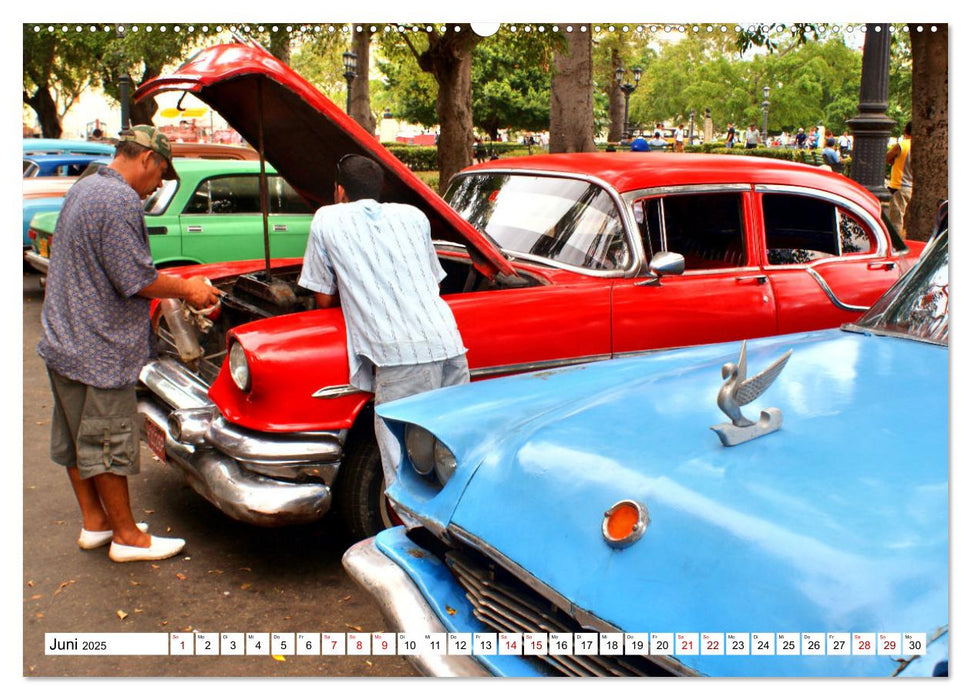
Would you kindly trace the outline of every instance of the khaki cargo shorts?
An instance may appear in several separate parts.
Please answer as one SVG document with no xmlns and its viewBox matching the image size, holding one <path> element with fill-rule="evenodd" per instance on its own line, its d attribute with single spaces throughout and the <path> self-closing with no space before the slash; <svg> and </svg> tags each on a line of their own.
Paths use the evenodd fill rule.
<svg viewBox="0 0 971 700">
<path fill-rule="evenodd" d="M 127 476 L 139 473 L 139 457 L 138 430 L 140 425 L 134 385 L 116 389 L 103 389 L 87 385 L 62 376 L 48 368 L 54 401 L 51 436 L 51 460 L 66 467 L 77 466 L 81 477 L 86 478 L 105 473 Z"/>
</svg>

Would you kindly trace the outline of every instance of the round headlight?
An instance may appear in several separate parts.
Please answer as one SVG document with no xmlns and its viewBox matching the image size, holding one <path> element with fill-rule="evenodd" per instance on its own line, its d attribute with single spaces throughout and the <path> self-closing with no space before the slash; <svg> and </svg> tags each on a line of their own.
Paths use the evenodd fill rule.
<svg viewBox="0 0 971 700">
<path fill-rule="evenodd" d="M 433 435 L 423 428 L 413 425 L 407 425 L 405 429 L 405 447 L 409 458 L 416 472 L 423 476 L 430 475 L 435 468 L 435 448 L 436 440 Z"/>
<path fill-rule="evenodd" d="M 239 342 L 233 342 L 229 354 L 229 369 L 231 377 L 239 389 L 245 392 L 249 391 L 250 387 L 250 374 L 246 354 L 243 348 Z"/>
<path fill-rule="evenodd" d="M 435 473 L 440 483 L 444 486 L 454 473 L 456 469 L 456 459 L 452 452 L 442 443 L 436 440 L 434 450 Z"/>
</svg>

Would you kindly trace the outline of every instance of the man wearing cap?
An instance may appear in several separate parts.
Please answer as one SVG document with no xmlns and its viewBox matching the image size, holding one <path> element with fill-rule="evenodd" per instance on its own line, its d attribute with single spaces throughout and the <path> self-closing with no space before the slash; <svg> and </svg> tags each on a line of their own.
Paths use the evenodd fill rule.
<svg viewBox="0 0 971 700">
<path fill-rule="evenodd" d="M 215 304 L 216 292 L 202 277 L 183 279 L 158 273 L 152 261 L 141 201 L 157 189 L 163 179 L 176 179 L 168 139 L 152 126 L 136 126 L 121 133 L 112 163 L 76 183 L 66 194 L 55 230 L 42 314 L 41 338 L 36 349 L 47 365 L 54 399 L 51 445 L 51 460 L 65 467 L 83 516 L 78 545 L 87 550 L 110 544 L 109 557 L 114 561 L 156 560 L 175 556 L 185 545 L 184 539 L 151 536 L 145 524 L 135 522 L 130 505 L 127 477 L 139 471 L 138 419 L 134 387 L 141 369 L 154 353 L 149 313 L 151 298 L 180 298 L 199 308 Z"/>
</svg>

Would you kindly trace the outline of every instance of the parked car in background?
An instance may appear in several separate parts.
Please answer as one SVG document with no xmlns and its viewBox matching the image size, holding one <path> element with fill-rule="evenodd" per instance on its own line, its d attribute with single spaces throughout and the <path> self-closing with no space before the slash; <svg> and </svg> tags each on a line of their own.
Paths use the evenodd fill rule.
<svg viewBox="0 0 971 700">
<path fill-rule="evenodd" d="M 145 213 L 151 249 L 157 265 L 164 266 L 246 259 L 262 258 L 264 249 L 263 222 L 260 203 L 260 164 L 251 160 L 216 160 L 175 158 L 174 163 L 181 181 L 164 181 L 161 187 L 145 201 Z M 270 244 L 273 253 L 282 256 L 303 256 L 313 212 L 305 201 L 270 166 L 267 170 Z M 51 249 L 56 243 L 54 232 L 60 207 L 57 211 L 38 215 L 32 220 L 28 234 L 33 246 L 24 257 L 37 270 L 46 274 Z"/>
<path fill-rule="evenodd" d="M 92 161 L 105 162 L 107 156 L 91 154 L 69 154 L 33 154 L 25 157 L 23 161 L 23 178 L 46 177 L 78 177 Z"/>
<path fill-rule="evenodd" d="M 205 49 L 175 73 L 144 84 L 135 94 L 142 98 L 166 89 L 188 90 L 218 111 L 248 142 L 262 146 L 268 161 L 315 207 L 333 202 L 335 163 L 348 152 L 369 155 L 385 172 L 384 200 L 414 204 L 427 214 L 445 276 L 440 289 L 458 321 L 474 379 L 566 366 L 656 349 L 830 327 L 856 318 L 914 262 L 923 244 L 899 241 L 881 222 L 879 201 L 857 184 L 818 169 L 762 159 L 676 154 L 574 154 L 491 161 L 459 173 L 441 199 L 337 107 L 291 69 L 257 48 L 232 44 Z M 340 309 L 314 309 L 312 294 L 297 285 L 301 262 L 297 259 L 233 264 L 189 268 L 179 274 L 204 274 L 226 294 L 211 328 L 186 331 L 192 342 L 180 349 L 164 320 L 159 323 L 161 357 L 143 370 L 140 409 L 146 417 L 147 440 L 159 458 L 186 474 L 192 487 L 232 518 L 267 526 L 313 521 L 334 507 L 349 533 L 362 538 L 391 522 L 383 496 L 383 477 L 372 429 L 372 396 L 349 385 L 345 325 Z"/>
<path fill-rule="evenodd" d="M 592 657 L 572 649 L 538 655 L 408 656 L 421 671 L 438 675 L 611 675 L 842 676 L 947 675 L 949 604 L 948 330 L 950 325 L 947 232 L 932 243 L 919 263 L 858 320 L 841 328 L 748 341 L 695 347 L 443 389 L 378 407 L 400 443 L 402 458 L 388 498 L 406 523 L 353 546 L 344 556 L 345 567 L 382 608 L 391 632 L 634 633 L 671 634 L 667 647 L 643 646 L 644 654 L 621 655 L 604 646 Z M 729 447 L 716 434 L 728 418 L 752 439 Z M 763 394 L 737 423 L 733 416 L 755 385 Z M 748 377 L 734 407 L 725 404 L 724 392 Z M 767 433 L 762 423 L 777 411 L 782 428 Z M 788 648 L 775 638 L 776 633 L 793 633 Z M 802 633 L 820 633 L 815 649 Z M 833 632 L 842 638 L 842 647 L 827 639 Z"/>
<path fill-rule="evenodd" d="M 108 142 L 61 139 L 37 138 L 24 138 L 23 143 L 23 152 L 24 156 L 39 154 L 77 154 L 112 155 L 115 149 L 114 145 Z"/>
<path fill-rule="evenodd" d="M 92 145 L 99 147 L 106 146 L 112 155 L 103 154 L 92 157 L 85 168 L 76 174 L 61 175 L 39 178 L 27 177 L 26 166 L 23 187 L 23 248 L 25 252 L 32 247 L 32 240 L 29 236 L 29 225 L 34 216 L 40 213 L 59 211 L 63 201 L 63 196 L 79 177 L 94 171 L 98 166 L 109 163 L 114 154 L 114 146 L 107 144 L 97 143 Z M 183 143 L 177 142 L 171 144 L 174 157 L 228 160 L 258 160 L 259 156 L 253 148 L 221 144 L 195 143 Z M 30 158 L 57 158 L 62 156 L 48 154 L 40 156 L 31 155 Z M 87 156 L 75 156 L 69 155 L 65 157 L 85 158 Z M 25 262 L 25 267 L 32 267 Z"/>
</svg>

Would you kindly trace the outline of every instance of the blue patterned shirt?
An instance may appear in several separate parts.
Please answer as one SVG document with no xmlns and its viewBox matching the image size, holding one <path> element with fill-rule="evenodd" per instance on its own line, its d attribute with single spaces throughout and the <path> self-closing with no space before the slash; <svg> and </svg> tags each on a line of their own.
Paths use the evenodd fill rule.
<svg viewBox="0 0 971 700">
<path fill-rule="evenodd" d="M 313 220 L 299 284 L 311 291 L 331 295 L 338 291 L 347 329 L 350 384 L 363 390 L 373 390 L 372 366 L 400 366 L 438 361 L 461 355 L 466 351 L 450 308 L 440 296 L 438 286 L 445 275 L 431 241 L 429 220 L 421 211 L 413 206 L 367 199 L 323 207 L 317 211 Z"/>
<path fill-rule="evenodd" d="M 135 383 L 142 367 L 155 353 L 149 317 L 150 300 L 135 295 L 155 280 L 158 274 L 151 256 L 141 200 L 133 188 L 113 169 L 103 166 L 98 172 L 75 183 L 66 195 L 55 227 L 42 316 L 41 338 L 37 350 L 50 368 L 61 375 L 82 383 L 101 388 L 119 388 Z"/>
</svg>

